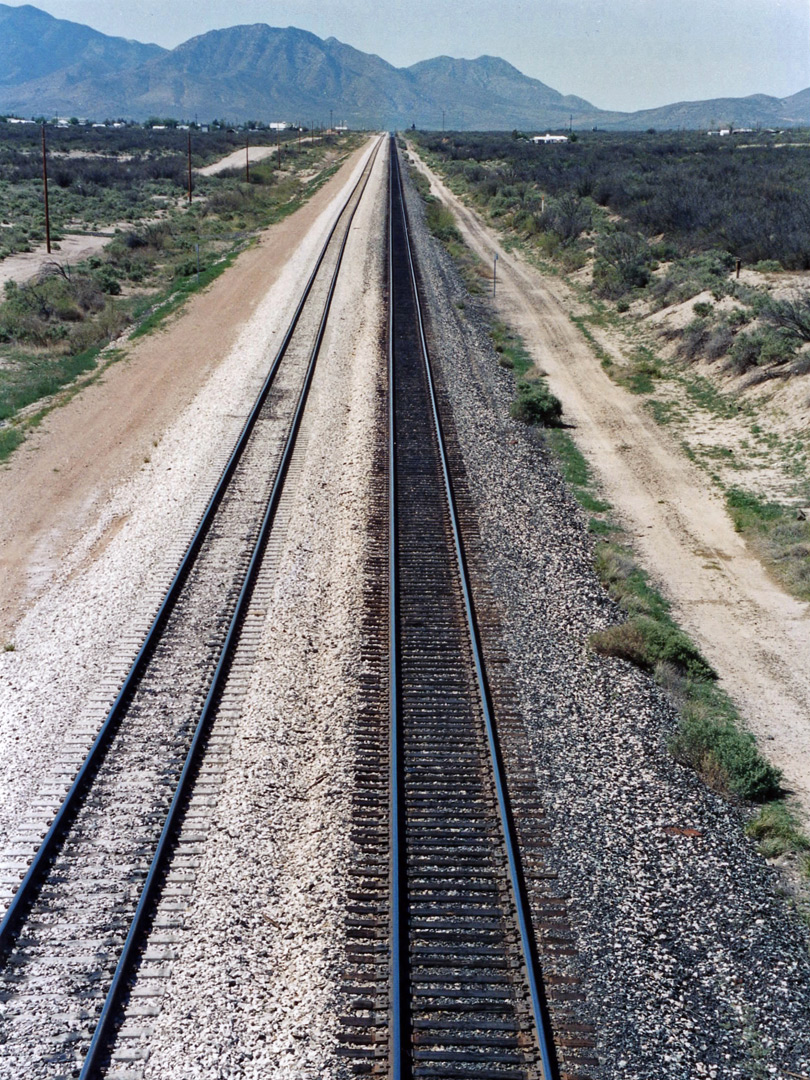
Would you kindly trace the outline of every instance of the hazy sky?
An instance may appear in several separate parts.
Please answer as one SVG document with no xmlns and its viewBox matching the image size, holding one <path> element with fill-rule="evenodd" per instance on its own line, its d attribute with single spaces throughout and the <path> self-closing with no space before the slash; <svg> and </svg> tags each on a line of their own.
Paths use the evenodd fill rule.
<svg viewBox="0 0 810 1080">
<path fill-rule="evenodd" d="M 172 47 L 199 33 L 240 23 L 264 22 L 276 26 L 297 26 L 325 37 L 332 36 L 401 67 L 441 54 L 472 58 L 485 53 L 502 56 L 524 72 L 562 92 L 579 94 L 601 108 L 633 110 L 684 100 L 763 93 L 784 97 L 810 86 L 810 0 L 34 0 L 34 5 L 58 17 L 85 23 L 103 32 Z"/>
</svg>

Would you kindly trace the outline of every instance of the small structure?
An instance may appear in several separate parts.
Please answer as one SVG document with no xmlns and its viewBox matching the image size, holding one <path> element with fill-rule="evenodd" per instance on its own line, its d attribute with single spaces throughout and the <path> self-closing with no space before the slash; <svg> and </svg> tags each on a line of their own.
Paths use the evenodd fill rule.
<svg viewBox="0 0 810 1080">
<path fill-rule="evenodd" d="M 568 136 L 562 135 L 554 135 L 547 133 L 544 135 L 537 135 L 532 137 L 531 141 L 536 144 L 546 144 L 563 143 L 568 141 Z"/>
<path fill-rule="evenodd" d="M 288 129 L 291 125 L 286 122 L 271 122 L 267 125 L 270 130 L 277 131 L 284 131 Z"/>
</svg>

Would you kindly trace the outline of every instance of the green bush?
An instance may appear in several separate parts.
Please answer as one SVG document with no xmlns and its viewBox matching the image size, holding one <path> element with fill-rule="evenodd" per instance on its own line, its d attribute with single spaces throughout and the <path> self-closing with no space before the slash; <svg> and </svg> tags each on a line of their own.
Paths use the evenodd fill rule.
<svg viewBox="0 0 810 1080">
<path fill-rule="evenodd" d="M 518 395 L 510 407 L 510 416 L 514 419 L 529 425 L 555 426 L 559 424 L 562 414 L 562 403 L 554 396 L 543 382 L 535 382 L 531 383 L 521 382 L 518 386 Z"/>
<path fill-rule="evenodd" d="M 446 244 L 453 241 L 462 242 L 462 238 L 456 226 L 454 215 L 441 203 L 431 197 L 426 201 L 426 221 L 430 230 L 437 239 Z"/>
<path fill-rule="evenodd" d="M 748 332 L 738 334 L 729 353 L 728 368 L 738 375 L 744 374 L 756 367 L 780 366 L 789 362 L 796 354 L 797 344 L 790 334 L 782 330 L 765 327 Z"/>
<path fill-rule="evenodd" d="M 758 842 L 761 853 L 767 858 L 777 858 L 791 851 L 806 852 L 810 847 L 810 841 L 803 835 L 795 818 L 787 806 L 782 802 L 772 802 L 763 806 L 757 816 L 746 826 L 746 833 Z"/>
<path fill-rule="evenodd" d="M 664 622 L 647 615 L 636 615 L 624 623 L 593 634 L 590 640 L 592 646 L 597 653 L 625 659 L 643 669 L 652 672 L 658 663 L 668 664 L 678 672 L 690 678 L 708 680 L 716 678 L 716 674 L 687 635 L 670 622 Z"/>
<path fill-rule="evenodd" d="M 756 802 L 764 802 L 779 796 L 782 774 L 761 755 L 751 734 L 741 730 L 724 715 L 721 707 L 713 706 L 711 699 L 690 703 L 686 706 L 679 729 L 670 744 L 671 751 L 677 760 L 698 770 L 716 790 L 735 797 Z"/>
<path fill-rule="evenodd" d="M 621 230 L 603 235 L 596 244 L 596 258 L 594 268 L 594 285 L 598 293 L 609 298 L 616 299 L 632 289 L 645 287 L 651 279 L 652 252 L 645 238 Z"/>
</svg>

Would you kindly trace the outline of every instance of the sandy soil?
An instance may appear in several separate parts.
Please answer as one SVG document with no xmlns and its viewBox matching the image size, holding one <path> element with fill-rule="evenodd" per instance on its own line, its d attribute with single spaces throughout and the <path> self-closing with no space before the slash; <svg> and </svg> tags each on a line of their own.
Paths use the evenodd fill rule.
<svg viewBox="0 0 810 1080">
<path fill-rule="evenodd" d="M 258 243 L 240 257 L 235 266 L 190 301 L 182 313 L 162 330 L 128 347 L 126 359 L 111 366 L 100 380 L 87 388 L 67 405 L 51 413 L 0 473 L 0 641 L 11 642 L 18 617 L 47 587 L 56 568 L 84 534 L 95 513 L 116 486 L 140 469 L 178 414 L 191 401 L 210 373 L 226 358 L 241 329 L 280 274 L 307 231 L 336 197 L 366 148 L 354 153 L 343 167 L 302 209 L 263 233 Z"/>
<path fill-rule="evenodd" d="M 112 240 L 113 232 L 105 234 L 90 235 L 82 234 L 67 234 L 57 243 L 52 243 L 52 253 L 48 254 L 44 243 L 36 247 L 33 251 L 11 255 L 0 261 L 0 289 L 8 280 L 23 282 L 37 276 L 45 265 L 54 262 L 61 264 L 81 261 L 102 250 Z"/>
<path fill-rule="evenodd" d="M 240 148 L 216 162 L 197 170 L 201 175 L 208 176 L 216 175 L 229 169 L 238 168 L 244 168 L 245 162 L 245 148 Z M 259 162 L 276 153 L 276 146 L 249 146 L 249 159 L 251 163 Z"/>
<path fill-rule="evenodd" d="M 724 687 L 736 701 L 769 758 L 783 770 L 788 787 L 795 792 L 807 818 L 810 813 L 810 607 L 788 596 L 775 584 L 735 531 L 722 503 L 702 473 L 643 409 L 640 401 L 610 380 L 569 316 L 579 303 L 561 281 L 541 274 L 517 254 L 505 251 L 492 231 L 420 162 L 410 147 L 419 167 L 430 179 L 433 192 L 453 210 L 466 243 L 490 266 L 495 252 L 499 253 L 497 303 L 501 316 L 523 336 L 539 368 L 548 374 L 550 386 L 561 399 L 575 438 L 600 479 L 606 495 L 633 536 L 642 561 L 672 599 L 675 616 L 694 637 L 720 674 Z"/>
</svg>

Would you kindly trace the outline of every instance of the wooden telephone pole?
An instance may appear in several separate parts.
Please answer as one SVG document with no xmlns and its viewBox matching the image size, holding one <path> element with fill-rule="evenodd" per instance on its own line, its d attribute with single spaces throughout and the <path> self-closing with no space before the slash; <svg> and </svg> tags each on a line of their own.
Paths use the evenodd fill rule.
<svg viewBox="0 0 810 1080">
<path fill-rule="evenodd" d="M 191 134 L 189 130 L 188 137 L 188 200 L 189 206 L 192 202 L 192 194 L 193 190 L 192 181 L 192 171 L 191 148 Z"/>
<path fill-rule="evenodd" d="M 45 220 L 46 240 L 47 254 L 51 253 L 50 221 L 49 218 L 49 204 L 48 185 L 45 125 L 43 122 L 42 129 L 42 162 L 43 178 L 44 198 Z"/>
</svg>

